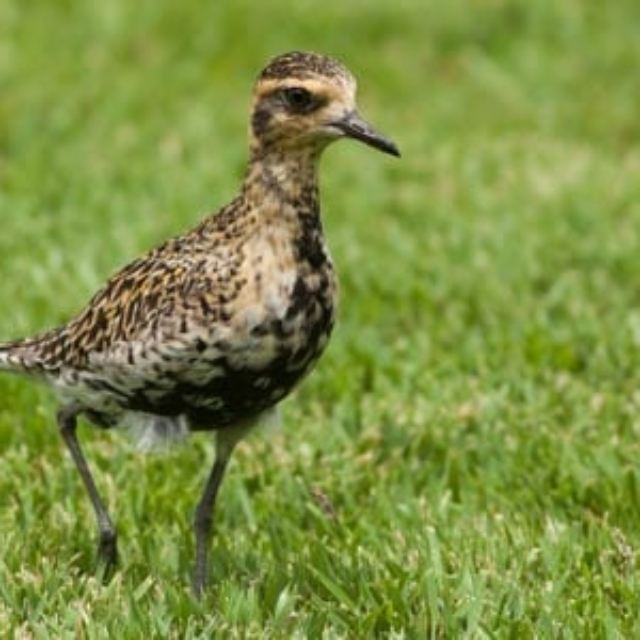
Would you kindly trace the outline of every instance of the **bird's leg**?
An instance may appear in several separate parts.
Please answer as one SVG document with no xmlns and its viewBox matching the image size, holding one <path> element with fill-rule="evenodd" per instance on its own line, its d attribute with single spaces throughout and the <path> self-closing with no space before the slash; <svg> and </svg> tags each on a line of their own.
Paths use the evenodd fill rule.
<svg viewBox="0 0 640 640">
<path fill-rule="evenodd" d="M 99 539 L 97 557 L 98 562 L 103 568 L 103 578 L 105 582 L 110 577 L 115 567 L 117 559 L 117 532 L 97 488 L 83 452 L 78 441 L 76 432 L 78 409 L 72 406 L 62 408 L 58 413 L 58 422 L 61 434 L 76 466 L 81 476 L 96 516 L 99 530 Z"/>
<path fill-rule="evenodd" d="M 235 446 L 251 427 L 243 425 L 238 425 L 217 431 L 215 460 L 203 492 L 195 510 L 194 519 L 194 525 L 196 548 L 196 554 L 193 581 L 193 587 L 196 597 L 200 598 L 206 588 L 208 572 L 208 559 L 209 547 L 213 529 L 213 517 L 217 495 L 228 463 Z"/>
<path fill-rule="evenodd" d="M 231 452 L 224 458 L 220 453 L 216 453 L 216 457 L 210 474 L 199 502 L 196 508 L 194 518 L 194 525 L 196 548 L 196 553 L 193 580 L 193 589 L 196 597 L 200 598 L 206 588 L 208 569 L 208 556 L 210 540 L 212 532 L 213 514 L 216 498 Z"/>
</svg>

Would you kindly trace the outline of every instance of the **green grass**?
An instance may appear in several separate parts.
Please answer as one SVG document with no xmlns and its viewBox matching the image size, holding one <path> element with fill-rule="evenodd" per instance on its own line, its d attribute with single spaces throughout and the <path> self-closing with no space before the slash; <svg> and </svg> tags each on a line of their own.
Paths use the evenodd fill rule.
<svg viewBox="0 0 640 640">
<path fill-rule="evenodd" d="M 139 457 L 120 435 L 83 429 L 81 436 L 121 533 L 121 569 L 106 588 L 92 577 L 95 530 L 88 501 L 55 429 L 55 400 L 44 389 L 14 377 L 0 377 L 0 636 L 10 638 L 321 638 L 631 638 L 640 635 L 640 275 L 640 45 L 637 0 L 606 3 L 540 0 L 300 2 L 226 3 L 4 0 L 0 5 L 0 336 L 11 339 L 70 318 L 106 276 L 144 250 L 229 200 L 243 175 L 248 89 L 267 58 L 295 47 L 334 53 L 359 76 L 361 111 L 401 146 L 401 162 L 346 142 L 328 151 L 322 166 L 324 220 L 342 282 L 341 314 L 334 341 L 315 372 L 283 406 L 283 428 L 255 435 L 238 448 L 221 494 L 212 559 L 213 589 L 200 605 L 187 589 L 193 554 L 191 513 L 213 457 L 212 444 L 205 436 L 166 456 Z"/>
</svg>

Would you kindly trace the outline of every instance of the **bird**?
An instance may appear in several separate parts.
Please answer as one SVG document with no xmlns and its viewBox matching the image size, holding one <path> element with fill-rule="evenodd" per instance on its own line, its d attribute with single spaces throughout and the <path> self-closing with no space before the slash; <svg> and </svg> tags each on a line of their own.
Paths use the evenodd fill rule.
<svg viewBox="0 0 640 640">
<path fill-rule="evenodd" d="M 336 319 L 337 275 L 324 237 L 319 198 L 318 163 L 324 150 L 337 139 L 353 139 L 386 154 L 400 157 L 398 147 L 361 117 L 356 105 L 356 80 L 350 71 L 333 57 L 313 52 L 293 51 L 273 57 L 255 79 L 250 110 L 248 164 L 237 196 L 186 232 L 163 242 L 112 275 L 77 315 L 65 323 L 31 337 L 0 343 L 0 369 L 41 381 L 53 389 L 58 402 L 57 426 L 91 502 L 98 528 L 97 560 L 106 580 L 118 562 L 117 530 L 99 491 L 77 435 L 78 418 L 100 428 L 136 428 L 145 442 L 170 441 L 200 431 L 215 433 L 215 457 L 194 512 L 195 558 L 192 576 L 192 590 L 200 598 L 208 586 L 208 567 L 216 500 L 231 455 L 239 441 L 276 411 L 278 405 L 312 369 L 328 343 Z"/>
</svg>

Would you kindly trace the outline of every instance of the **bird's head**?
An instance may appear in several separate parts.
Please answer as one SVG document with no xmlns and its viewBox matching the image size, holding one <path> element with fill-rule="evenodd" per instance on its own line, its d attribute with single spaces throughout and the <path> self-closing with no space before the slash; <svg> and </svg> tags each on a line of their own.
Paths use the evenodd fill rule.
<svg viewBox="0 0 640 640">
<path fill-rule="evenodd" d="M 348 70 L 333 58 L 312 53 L 292 52 L 275 57 L 259 75 L 255 86 L 250 127 L 251 145 L 254 156 L 276 151 L 289 152 L 296 150 L 303 152 L 318 153 L 333 141 L 345 137 L 355 139 L 381 151 L 396 156 L 400 154 L 395 144 L 380 134 L 359 115 L 355 104 L 356 81 Z"/>
</svg>

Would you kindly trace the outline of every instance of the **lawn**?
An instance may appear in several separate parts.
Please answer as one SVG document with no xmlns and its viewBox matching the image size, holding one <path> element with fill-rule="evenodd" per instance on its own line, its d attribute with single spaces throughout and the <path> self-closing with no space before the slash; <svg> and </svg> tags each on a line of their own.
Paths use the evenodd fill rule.
<svg viewBox="0 0 640 640">
<path fill-rule="evenodd" d="M 90 505 L 55 427 L 55 400 L 47 390 L 20 378 L 0 377 L 0 637 L 25 639 L 74 638 L 640 638 L 640 72 L 639 6 L 636 0 L 553 2 L 549 0 L 295 2 L 232 3 L 0 0 L 0 336 L 9 340 L 67 320 L 111 272 L 153 245 L 193 224 L 232 198 L 244 171 L 249 92 L 256 74 L 272 55 L 297 47 L 331 53 L 346 63 L 359 79 L 361 112 L 399 145 L 404 157 L 399 161 L 348 142 L 328 150 L 322 166 L 324 224 L 341 278 L 340 320 L 330 347 L 314 373 L 282 406 L 282 427 L 255 434 L 237 449 L 221 492 L 212 557 L 212 589 L 201 603 L 188 590 L 193 554 L 191 514 L 212 462 L 214 444 L 202 434 L 169 454 L 141 457 L 122 434 L 81 428 L 80 436 L 120 532 L 121 564 L 107 587 L 93 576 L 95 529 Z"/>
</svg>

